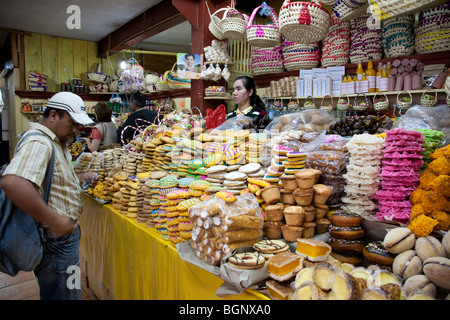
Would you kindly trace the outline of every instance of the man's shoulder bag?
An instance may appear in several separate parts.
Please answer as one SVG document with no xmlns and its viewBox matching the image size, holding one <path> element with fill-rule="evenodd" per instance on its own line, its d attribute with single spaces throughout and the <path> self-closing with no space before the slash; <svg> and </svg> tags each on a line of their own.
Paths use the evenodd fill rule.
<svg viewBox="0 0 450 320">
<path fill-rule="evenodd" d="M 20 271 L 31 271 L 35 269 L 41 261 L 43 256 L 43 249 L 37 227 L 33 218 L 13 204 L 10 199 L 6 196 L 4 190 L 0 188 L 0 271 L 9 275 L 14 276 Z M 44 201 L 48 203 L 55 160 L 55 151 L 52 144 L 52 151 L 51 160 L 48 164 L 44 184 L 45 188 L 44 197 Z M 46 137 L 43 133 L 33 132 L 23 137 L 19 142 L 16 149 L 25 138 L 34 135 L 41 135 Z"/>
</svg>

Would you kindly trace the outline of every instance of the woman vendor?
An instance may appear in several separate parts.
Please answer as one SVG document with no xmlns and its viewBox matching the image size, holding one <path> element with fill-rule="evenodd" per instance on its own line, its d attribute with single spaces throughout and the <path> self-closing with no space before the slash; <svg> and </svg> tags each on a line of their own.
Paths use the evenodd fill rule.
<svg viewBox="0 0 450 320">
<path fill-rule="evenodd" d="M 226 119 L 229 119 L 239 115 L 244 115 L 253 118 L 266 115 L 265 104 L 261 99 L 256 93 L 256 88 L 254 80 L 250 77 L 246 76 L 238 76 L 235 80 L 233 84 L 233 92 L 232 97 L 236 105 L 236 107 L 233 111 L 228 114 Z"/>
</svg>

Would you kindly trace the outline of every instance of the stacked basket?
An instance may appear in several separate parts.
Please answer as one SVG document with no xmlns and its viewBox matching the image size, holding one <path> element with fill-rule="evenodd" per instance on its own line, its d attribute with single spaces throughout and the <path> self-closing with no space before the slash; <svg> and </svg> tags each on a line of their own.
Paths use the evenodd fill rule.
<svg viewBox="0 0 450 320">
<path fill-rule="evenodd" d="M 337 0 L 333 6 L 332 5 L 332 10 L 338 18 L 339 20 L 344 21 L 349 21 L 363 14 L 365 14 L 369 5 L 367 0 Z"/>
<path fill-rule="evenodd" d="M 372 16 L 369 14 L 364 14 L 357 18 L 350 21 L 351 22 L 350 35 L 351 33 L 350 59 L 351 63 L 357 63 L 367 61 L 371 58 L 374 60 L 380 60 L 383 56 L 382 37 L 382 33 L 380 29 L 369 29 L 367 25 L 367 20 Z"/>
<path fill-rule="evenodd" d="M 341 21 L 337 18 L 335 14 L 331 14 L 331 24 L 328 33 L 323 41 L 322 55 L 321 62 L 323 67 L 336 66 L 343 65 L 348 63 L 350 46 L 350 21 Z"/>
<path fill-rule="evenodd" d="M 247 42 L 252 46 L 263 48 L 278 45 L 281 41 L 281 37 L 279 29 L 279 24 L 278 17 L 273 9 L 269 6 L 264 3 L 261 5 L 254 9 L 248 21 L 246 29 L 246 34 Z M 253 24 L 256 13 L 261 9 L 263 9 L 270 14 L 269 15 L 272 21 L 272 24 L 258 25 Z"/>
<path fill-rule="evenodd" d="M 281 45 L 278 46 L 262 48 L 251 46 L 251 65 L 252 71 L 254 75 L 265 74 L 279 73 L 284 71 L 283 60 L 283 56 L 282 52 Z"/>
<path fill-rule="evenodd" d="M 282 52 L 284 64 L 285 68 L 289 71 L 293 71 L 303 69 L 310 69 L 318 66 L 320 59 L 320 50 L 319 43 L 315 42 L 308 44 L 301 44 L 289 41 L 284 41 L 282 47 Z"/>
<path fill-rule="evenodd" d="M 446 4 L 421 12 L 418 19 L 418 24 L 415 28 L 415 48 L 418 54 L 423 54 L 446 51 L 450 50 L 450 4 L 447 0 Z"/>
<path fill-rule="evenodd" d="M 414 19 L 414 15 L 405 15 L 407 16 L 397 17 L 391 19 L 383 20 L 383 28 L 382 26 L 384 52 L 388 58 L 392 58 L 412 55 L 414 52 L 414 34 L 413 29 Z"/>
<path fill-rule="evenodd" d="M 380 20 L 387 19 L 414 13 L 420 12 L 430 8 L 436 7 L 442 0 L 371 0 L 369 1 L 371 9 L 377 19 Z"/>
<path fill-rule="evenodd" d="M 306 44 L 322 40 L 327 34 L 330 23 L 330 16 L 327 10 L 320 3 L 301 1 L 293 1 L 285 0 L 280 8 L 279 19 L 280 32 L 286 40 Z"/>
</svg>

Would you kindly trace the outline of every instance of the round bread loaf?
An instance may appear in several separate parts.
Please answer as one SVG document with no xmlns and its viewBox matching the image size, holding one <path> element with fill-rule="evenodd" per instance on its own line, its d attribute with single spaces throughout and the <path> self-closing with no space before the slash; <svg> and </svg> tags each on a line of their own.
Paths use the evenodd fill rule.
<svg viewBox="0 0 450 320">
<path fill-rule="evenodd" d="M 414 234 L 409 228 L 405 227 L 399 227 L 390 230 L 385 236 L 383 243 L 384 248 L 385 248 L 390 252 L 396 254 L 412 249 L 414 247 L 416 239 Z"/>
<path fill-rule="evenodd" d="M 443 245 L 434 237 L 430 236 L 420 237 L 416 239 L 415 247 L 415 251 L 422 261 L 424 261 L 431 257 L 445 257 L 446 253 Z"/>
<path fill-rule="evenodd" d="M 450 291 L 450 259 L 442 257 L 431 257 L 423 262 L 423 269 L 424 273 L 427 277 L 431 281 L 437 286 L 445 289 Z"/>
<path fill-rule="evenodd" d="M 436 287 L 426 276 L 422 274 L 418 274 L 410 277 L 404 282 L 403 287 L 405 291 L 406 296 L 409 296 L 411 293 L 420 291 L 425 292 L 433 296 L 434 298 L 436 295 Z"/>
<path fill-rule="evenodd" d="M 393 273 L 398 276 L 401 277 L 405 280 L 412 276 L 420 274 L 422 271 L 422 261 L 414 250 L 408 250 L 403 252 L 396 256 L 393 262 L 392 267 Z"/>
</svg>

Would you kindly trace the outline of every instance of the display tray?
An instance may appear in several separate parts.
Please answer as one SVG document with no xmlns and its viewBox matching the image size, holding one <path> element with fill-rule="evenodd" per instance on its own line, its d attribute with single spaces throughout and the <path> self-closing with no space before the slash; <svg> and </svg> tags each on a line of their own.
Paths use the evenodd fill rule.
<svg viewBox="0 0 450 320">
<path fill-rule="evenodd" d="M 89 197 L 93 199 L 97 202 L 102 205 L 107 204 L 113 201 L 109 200 L 111 201 L 108 201 L 101 199 L 95 197 L 91 195 L 84 191 L 83 192 L 84 194 Z"/>
</svg>

